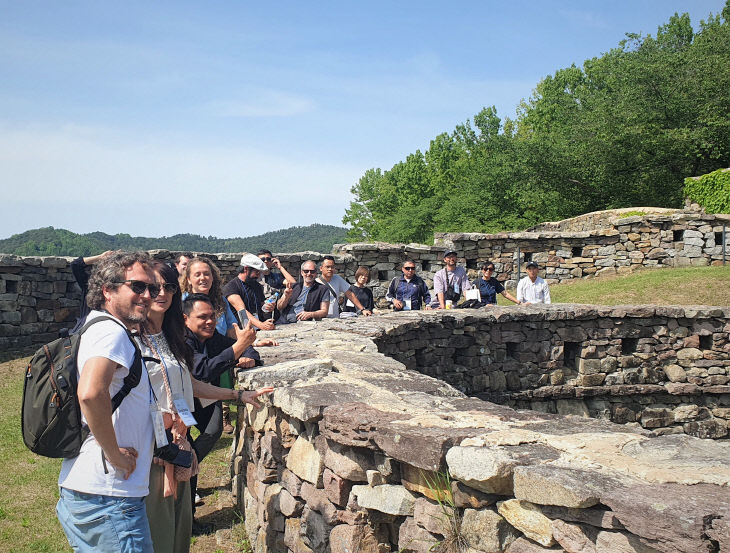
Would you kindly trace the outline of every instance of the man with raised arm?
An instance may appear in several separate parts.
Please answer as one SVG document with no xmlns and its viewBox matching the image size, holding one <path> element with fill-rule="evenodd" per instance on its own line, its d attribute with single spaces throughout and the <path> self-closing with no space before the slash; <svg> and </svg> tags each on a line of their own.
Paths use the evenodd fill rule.
<svg viewBox="0 0 730 553">
<path fill-rule="evenodd" d="M 264 320 L 266 309 L 273 311 L 273 307 L 265 304 L 265 299 L 263 287 L 258 281 L 262 271 L 266 269 L 264 262 L 255 255 L 248 253 L 242 256 L 237 276 L 231 279 L 222 289 L 223 295 L 237 315 L 240 311 L 245 310 L 247 319 L 257 328 L 264 330 L 275 330 L 274 320 Z M 239 320 L 239 325 L 244 323 Z"/>
<path fill-rule="evenodd" d="M 307 320 L 319 320 L 327 316 L 329 305 L 329 292 L 327 288 L 316 280 L 316 264 L 312 260 L 303 262 L 300 269 L 302 281 L 293 286 L 287 283 L 283 294 L 277 303 L 277 308 L 281 314 L 276 324 L 284 324 Z"/>
<path fill-rule="evenodd" d="M 152 300 L 160 292 L 151 268 L 152 260 L 146 253 L 116 252 L 98 261 L 90 277 L 87 302 L 91 310 L 86 321 L 105 316 L 113 317 L 93 324 L 81 335 L 77 357 L 78 375 L 77 395 L 82 414 L 82 422 L 88 426 L 89 434 L 76 457 L 63 460 L 59 477 L 60 497 L 56 508 L 59 521 L 74 551 L 135 552 L 152 552 L 152 542 L 143 498 L 147 495 L 154 440 L 150 387 L 146 371 L 140 370 L 138 383 L 126 395 L 117 409 L 112 414 L 112 398 L 125 384 L 125 378 L 134 367 L 141 369 L 135 345 L 127 331 L 136 331 L 145 320 Z"/>
<path fill-rule="evenodd" d="M 233 367 L 250 368 L 260 362 L 260 356 L 252 346 L 256 334 L 249 323 L 244 330 L 234 324 L 236 339 L 217 333 L 215 312 L 209 296 L 205 294 L 190 294 L 183 302 L 183 316 L 186 328 L 185 333 L 186 342 L 193 352 L 192 376 L 198 380 L 219 386 L 221 375 Z M 194 398 L 196 427 L 200 432 L 199 436 L 191 442 L 199 463 L 210 453 L 223 431 L 222 401 L 211 401 Z M 193 516 L 195 513 L 195 500 L 197 488 L 197 475 L 190 478 Z M 193 520 L 193 533 L 197 535 L 208 533 L 210 527 Z"/>
</svg>

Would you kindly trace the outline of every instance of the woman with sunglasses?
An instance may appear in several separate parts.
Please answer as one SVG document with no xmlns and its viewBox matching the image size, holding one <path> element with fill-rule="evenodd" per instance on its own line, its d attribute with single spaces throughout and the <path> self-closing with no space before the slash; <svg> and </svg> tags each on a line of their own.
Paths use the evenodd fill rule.
<svg viewBox="0 0 730 553">
<path fill-rule="evenodd" d="M 170 431 L 174 444 L 184 451 L 192 451 L 187 438 L 187 428 L 194 423 L 194 408 L 193 397 L 205 399 L 235 401 L 259 406 L 257 399 L 260 395 L 270 393 L 274 389 L 269 387 L 253 391 L 245 391 L 222 388 L 199 381 L 191 376 L 189 369 L 192 365 L 193 355 L 184 338 L 184 325 L 181 304 L 181 296 L 174 269 L 162 263 L 156 263 L 154 267 L 160 291 L 152 301 L 142 333 L 138 340 L 149 376 L 154 402 L 159 409 L 165 428 Z M 149 494 L 145 500 L 155 553 L 176 553 L 189 551 L 193 520 L 189 478 L 198 470 L 196 460 L 188 470 L 155 458 L 150 475 Z"/>
<path fill-rule="evenodd" d="M 497 305 L 497 294 L 501 294 L 509 300 L 517 304 L 521 303 L 512 295 L 507 291 L 499 280 L 494 277 L 495 267 L 493 263 L 489 262 L 485 262 L 481 267 L 482 275 L 476 282 L 476 287 L 479 287 L 481 298 L 480 306 Z"/>
</svg>

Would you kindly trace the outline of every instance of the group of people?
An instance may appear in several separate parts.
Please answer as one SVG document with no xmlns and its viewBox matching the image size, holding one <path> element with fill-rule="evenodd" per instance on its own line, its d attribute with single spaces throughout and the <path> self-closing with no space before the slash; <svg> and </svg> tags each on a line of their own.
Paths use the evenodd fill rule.
<svg viewBox="0 0 730 553">
<path fill-rule="evenodd" d="M 84 294 L 80 320 L 72 332 L 81 332 L 78 350 L 78 399 L 89 434 L 76 458 L 64 459 L 59 478 L 60 496 L 57 506 L 58 519 L 75 551 L 188 552 L 191 535 L 211 530 L 194 519 L 198 468 L 223 433 L 233 431 L 226 402 L 259 406 L 258 397 L 273 392 L 271 386 L 248 392 L 234 389 L 234 372 L 262 364 L 256 347 L 277 346 L 276 340 L 256 340 L 255 329 L 274 330 L 276 326 L 331 317 L 370 316 L 375 308 L 368 267 L 358 267 L 353 285 L 336 273 L 334 257 L 325 255 L 319 267 L 311 259 L 301 263 L 299 279 L 294 278 L 268 250 L 242 256 L 237 274 L 225 284 L 212 260 L 183 253 L 169 266 L 141 252 L 109 252 L 72 261 L 72 270 Z M 444 253 L 444 267 L 434 277 L 433 299 L 426 282 L 416 274 L 416 262 L 406 258 L 400 275 L 391 281 L 386 297 L 396 311 L 450 308 L 473 288 L 479 289 L 479 305 L 495 304 L 497 293 L 518 304 L 550 303 L 549 291 L 534 262 L 527 263 L 527 276 L 519 282 L 515 299 L 494 276 L 495 264 L 488 262 L 482 266 L 482 275 L 473 285 L 452 250 Z M 142 359 L 143 368 L 139 382 L 113 412 L 110 398 L 121 389 L 136 360 Z M 100 316 L 110 317 L 87 327 L 86 323 Z M 194 440 L 190 430 L 194 425 L 200 433 Z"/>
<path fill-rule="evenodd" d="M 488 261 L 481 265 L 481 275 L 473 284 L 469 279 L 466 269 L 457 265 L 457 254 L 452 250 L 447 250 L 443 257 L 445 267 L 434 274 L 434 289 L 432 295 L 424 279 L 416 274 L 416 263 L 411 259 L 406 259 L 401 266 L 402 275 L 394 277 L 391 281 L 385 297 L 392 305 L 395 311 L 430 309 L 448 309 L 456 306 L 459 301 L 467 296 L 467 291 L 475 289 L 479 292 L 473 300 L 472 307 L 481 307 L 497 304 L 497 293 L 516 304 L 552 303 L 548 285 L 538 274 L 540 266 L 532 260 L 526 264 L 527 275 L 518 282 L 516 297 L 509 293 L 495 276 L 495 264 Z"/>
</svg>

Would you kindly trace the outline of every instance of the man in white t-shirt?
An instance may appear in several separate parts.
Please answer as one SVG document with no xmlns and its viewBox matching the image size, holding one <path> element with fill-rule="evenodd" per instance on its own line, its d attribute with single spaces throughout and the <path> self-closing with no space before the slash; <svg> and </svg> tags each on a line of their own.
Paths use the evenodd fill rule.
<svg viewBox="0 0 730 553">
<path fill-rule="evenodd" d="M 551 303 L 550 293 L 548 285 L 538 274 L 539 268 L 537 262 L 529 261 L 526 266 L 527 276 L 522 278 L 519 282 L 517 288 L 517 298 L 519 303 L 528 304 L 538 303 L 547 304 Z"/>
<path fill-rule="evenodd" d="M 81 336 L 78 354 L 78 398 L 83 418 L 90 432 L 77 457 L 64 459 L 59 477 L 60 496 L 57 506 L 58 518 L 74 551 L 134 552 L 153 552 L 144 499 L 148 492 L 149 475 L 153 452 L 154 436 L 151 408 L 153 404 L 147 372 L 142 370 L 140 380 L 112 414 L 111 398 L 120 388 L 134 362 L 136 350 L 125 328 L 135 330 L 145 321 L 151 301 L 159 292 L 151 267 L 152 259 L 145 253 L 120 252 L 108 256 L 95 266 L 89 282 L 87 302 L 91 310 L 87 320 L 106 314 L 116 318 L 94 324 Z"/>
<path fill-rule="evenodd" d="M 344 296 L 343 301 L 349 301 L 365 316 L 369 316 L 373 313 L 365 308 L 356 296 L 350 289 L 350 285 L 345 279 L 340 276 L 335 274 L 335 262 L 333 256 L 325 255 L 320 267 L 321 275 L 317 280 L 329 290 L 330 296 L 328 318 L 335 318 L 339 317 L 340 311 L 339 299 Z"/>
</svg>

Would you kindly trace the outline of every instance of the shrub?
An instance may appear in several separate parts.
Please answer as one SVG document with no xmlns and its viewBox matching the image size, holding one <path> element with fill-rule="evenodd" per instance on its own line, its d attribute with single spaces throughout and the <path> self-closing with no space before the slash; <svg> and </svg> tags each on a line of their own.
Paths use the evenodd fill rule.
<svg viewBox="0 0 730 553">
<path fill-rule="evenodd" d="M 730 169 L 720 169 L 704 175 L 700 177 L 689 177 L 685 179 L 684 191 L 687 198 L 701 205 L 709 213 L 730 213 Z"/>
</svg>

